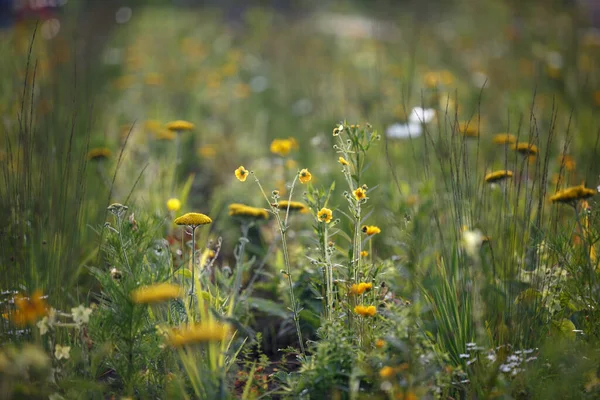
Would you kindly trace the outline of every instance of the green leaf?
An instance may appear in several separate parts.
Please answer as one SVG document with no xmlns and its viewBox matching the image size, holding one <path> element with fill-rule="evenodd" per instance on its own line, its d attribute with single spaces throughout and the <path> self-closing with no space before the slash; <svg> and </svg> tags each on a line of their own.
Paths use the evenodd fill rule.
<svg viewBox="0 0 600 400">
<path fill-rule="evenodd" d="M 285 319 L 289 318 L 289 314 L 283 306 L 268 299 L 254 297 L 250 297 L 248 300 L 249 305 L 253 308 L 263 312 L 269 315 L 276 316 Z"/>
</svg>

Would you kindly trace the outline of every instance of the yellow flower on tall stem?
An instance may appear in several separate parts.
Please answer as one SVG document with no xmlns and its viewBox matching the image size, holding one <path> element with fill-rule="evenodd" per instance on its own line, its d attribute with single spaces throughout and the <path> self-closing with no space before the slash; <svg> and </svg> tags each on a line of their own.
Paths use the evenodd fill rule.
<svg viewBox="0 0 600 400">
<path fill-rule="evenodd" d="M 366 190 L 361 187 L 360 187 L 355 190 L 354 191 L 353 193 L 356 200 L 360 201 L 364 199 L 366 199 Z"/>
<path fill-rule="evenodd" d="M 343 166 L 348 166 L 349 164 L 347 160 L 343 157 L 340 156 L 338 159 L 338 162 Z"/>
<path fill-rule="evenodd" d="M 504 170 L 498 170 L 500 171 L 495 171 L 488 174 L 484 177 L 485 182 L 490 183 L 494 183 L 513 177 L 513 173 L 512 171 Z"/>
<path fill-rule="evenodd" d="M 302 169 L 299 173 L 299 179 L 302 184 L 308 183 L 312 178 L 312 176 L 308 169 Z"/>
<path fill-rule="evenodd" d="M 363 233 L 364 233 L 369 236 L 370 236 L 381 233 L 381 229 L 379 227 L 375 226 L 368 226 L 364 225 L 361 229 Z"/>
<path fill-rule="evenodd" d="M 598 192 L 595 190 L 590 188 L 586 188 L 583 183 L 582 185 L 567 188 L 559 191 L 550 197 L 551 202 L 556 203 L 566 203 L 573 204 L 579 200 L 583 200 L 593 196 Z"/>
<path fill-rule="evenodd" d="M 332 219 L 332 210 L 331 210 L 327 208 L 323 208 L 318 212 L 317 216 L 318 220 L 322 222 L 329 223 Z"/>
</svg>

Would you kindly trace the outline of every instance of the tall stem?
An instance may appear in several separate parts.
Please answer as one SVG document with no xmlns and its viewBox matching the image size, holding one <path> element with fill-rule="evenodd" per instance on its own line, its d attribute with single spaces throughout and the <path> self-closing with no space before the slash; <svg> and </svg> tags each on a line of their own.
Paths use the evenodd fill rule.
<svg viewBox="0 0 600 400">
<path fill-rule="evenodd" d="M 195 253 L 195 232 L 196 226 L 190 226 L 192 230 L 192 278 L 191 289 L 189 295 L 189 305 L 190 311 L 192 308 L 194 291 L 195 281 L 195 268 L 196 270 L 195 264 L 196 260 Z"/>
<path fill-rule="evenodd" d="M 284 257 L 285 271 L 287 278 L 289 287 L 291 307 L 291 311 L 292 311 L 300 347 L 302 355 L 305 356 L 305 350 L 300 326 L 299 315 L 299 308 L 295 296 L 293 286 L 293 281 L 291 273 L 291 266 L 286 239 L 287 225 L 286 225 L 289 214 L 289 203 L 288 201 L 285 223 L 281 218 L 278 208 L 272 205 L 271 204 L 260 182 L 253 172 L 251 172 L 265 199 L 270 206 L 272 212 L 276 218 L 282 242 L 282 249 Z M 291 202 L 291 197 L 298 175 L 296 175 L 291 187 L 289 200 Z"/>
</svg>

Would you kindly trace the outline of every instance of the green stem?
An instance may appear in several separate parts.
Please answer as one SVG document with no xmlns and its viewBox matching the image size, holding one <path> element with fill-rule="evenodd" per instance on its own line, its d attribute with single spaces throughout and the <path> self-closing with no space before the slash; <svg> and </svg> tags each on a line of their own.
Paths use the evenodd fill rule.
<svg viewBox="0 0 600 400">
<path fill-rule="evenodd" d="M 195 253 L 195 232 L 196 226 L 191 226 L 192 230 L 192 280 L 191 287 L 189 295 L 189 303 L 190 313 L 192 310 L 193 300 L 195 281 L 195 268 L 196 270 L 195 264 L 196 260 Z"/>
</svg>

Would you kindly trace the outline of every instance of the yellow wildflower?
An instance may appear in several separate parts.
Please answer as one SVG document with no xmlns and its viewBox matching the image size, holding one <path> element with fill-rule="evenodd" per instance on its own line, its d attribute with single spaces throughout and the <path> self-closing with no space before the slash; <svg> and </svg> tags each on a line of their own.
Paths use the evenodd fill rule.
<svg viewBox="0 0 600 400">
<path fill-rule="evenodd" d="M 360 256 L 363 257 L 367 257 L 369 255 L 368 251 L 364 251 L 364 250 L 360 252 Z"/>
<path fill-rule="evenodd" d="M 376 315 L 377 311 L 376 307 L 372 305 L 368 306 L 361 305 L 357 305 L 354 309 L 354 313 L 358 314 L 363 317 L 371 316 L 372 317 Z"/>
<path fill-rule="evenodd" d="M 384 366 L 379 372 L 380 377 L 384 379 L 388 379 L 394 376 L 395 374 L 395 369 L 389 366 Z"/>
<path fill-rule="evenodd" d="M 291 211 L 298 211 L 302 213 L 304 213 L 308 212 L 308 210 L 307 206 L 300 202 L 292 201 L 282 200 L 277 203 L 277 207 L 281 210 L 287 210 L 289 205 L 290 212 Z M 275 203 L 271 205 L 275 206 Z"/>
<path fill-rule="evenodd" d="M 242 182 L 243 182 L 247 179 L 248 173 L 248 171 L 243 167 L 245 166 L 241 166 L 235 170 L 235 175 L 238 180 Z"/>
<path fill-rule="evenodd" d="M 108 148 L 104 147 L 99 147 L 101 148 L 94 148 L 89 151 L 87 155 L 87 159 L 90 160 L 98 161 L 106 159 L 110 157 L 112 153 L 111 152 Z"/>
<path fill-rule="evenodd" d="M 204 145 L 198 149 L 197 153 L 200 157 L 205 158 L 214 158 L 216 155 L 216 149 L 211 145 Z"/>
<path fill-rule="evenodd" d="M 302 184 L 308 183 L 312 178 L 312 176 L 310 172 L 305 168 L 306 169 L 302 169 L 299 173 L 299 179 Z"/>
<path fill-rule="evenodd" d="M 271 153 L 280 155 L 284 157 L 291 151 L 295 144 L 295 142 L 288 139 L 275 139 L 271 142 L 270 149 Z M 297 141 L 296 144 L 297 146 Z"/>
<path fill-rule="evenodd" d="M 229 332 L 229 326 L 224 324 L 216 323 L 197 323 L 197 324 L 181 329 L 173 329 L 169 335 L 169 344 L 175 347 L 179 347 L 193 344 L 211 342 L 216 342 L 224 340 L 227 336 Z"/>
<path fill-rule="evenodd" d="M 360 201 L 366 198 L 366 190 L 361 187 L 358 187 L 353 193 L 356 200 Z"/>
<path fill-rule="evenodd" d="M 581 200 L 594 196 L 598 191 L 585 187 L 583 184 L 581 185 L 567 188 L 559 191 L 552 195 L 550 199 L 552 202 L 571 203 L 576 201 Z"/>
<path fill-rule="evenodd" d="M 174 212 L 179 211 L 179 210 L 181 207 L 181 203 L 179 199 L 175 198 L 169 198 L 167 202 L 167 207 L 169 211 L 173 211 Z"/>
<path fill-rule="evenodd" d="M 385 343 L 385 342 L 382 338 L 376 340 L 375 345 L 376 348 L 380 348 L 384 347 Z"/>
<path fill-rule="evenodd" d="M 182 120 L 178 120 L 167 123 L 164 127 L 170 131 L 172 131 L 178 133 L 184 131 L 188 131 L 193 129 L 194 128 L 194 124 L 190 122 Z"/>
<path fill-rule="evenodd" d="M 229 205 L 229 215 L 232 216 L 246 217 L 257 218 L 261 218 L 268 219 L 268 213 L 265 209 L 248 206 L 243 204 L 234 203 Z"/>
<path fill-rule="evenodd" d="M 21 294 L 17 294 L 13 300 L 15 305 L 17 308 L 10 318 L 16 325 L 23 326 L 34 322 L 41 317 L 47 314 L 48 306 L 40 290 L 36 290 L 29 298 Z M 9 315 L 2 315 L 6 318 Z"/>
<path fill-rule="evenodd" d="M 500 171 L 496 171 L 486 174 L 484 180 L 488 183 L 493 183 L 498 182 L 507 178 L 513 177 L 513 173 L 512 171 L 504 170 L 498 170 Z"/>
<path fill-rule="evenodd" d="M 525 142 L 521 142 L 512 146 L 512 149 L 524 155 L 530 156 L 535 155 L 538 153 L 538 147 L 533 144 L 532 144 Z"/>
<path fill-rule="evenodd" d="M 362 232 L 369 236 L 370 236 L 381 233 L 381 229 L 379 227 L 375 226 L 368 226 L 365 225 L 361 227 L 362 231 Z"/>
<path fill-rule="evenodd" d="M 516 138 L 514 135 L 507 133 L 501 133 L 503 134 L 498 134 L 493 137 L 493 143 L 498 144 L 504 145 L 509 144 L 515 144 L 516 142 Z"/>
<path fill-rule="evenodd" d="M 323 222 L 328 223 L 332 220 L 332 210 L 331 210 L 327 208 L 323 208 L 318 212 L 317 216 L 319 221 Z"/>
<path fill-rule="evenodd" d="M 198 226 L 212 223 L 212 219 L 204 214 L 198 213 L 187 213 L 179 217 L 174 220 L 175 224 L 179 225 L 183 225 L 195 227 Z"/>
<path fill-rule="evenodd" d="M 150 304 L 164 302 L 173 299 L 183 297 L 183 291 L 180 286 L 168 283 L 160 283 L 135 289 L 131 293 L 131 298 L 135 303 L 142 304 Z"/>
<path fill-rule="evenodd" d="M 466 137 L 478 137 L 479 135 L 479 131 L 475 123 L 474 122 L 468 123 L 470 122 L 462 122 L 464 123 L 459 123 L 458 128 L 459 133 Z"/>
<path fill-rule="evenodd" d="M 345 166 L 349 165 L 348 161 L 344 159 L 345 158 L 340 156 L 338 159 L 338 161 L 341 165 Z"/>
<path fill-rule="evenodd" d="M 365 292 L 372 289 L 373 285 L 369 283 L 362 282 L 358 284 L 353 284 L 350 289 L 350 293 L 354 295 L 361 295 Z"/>
</svg>

